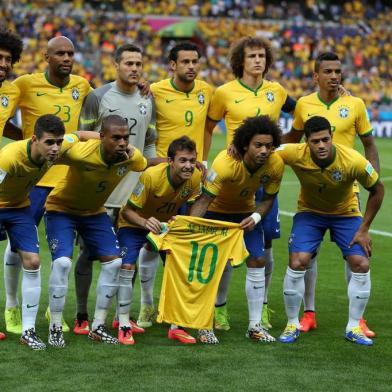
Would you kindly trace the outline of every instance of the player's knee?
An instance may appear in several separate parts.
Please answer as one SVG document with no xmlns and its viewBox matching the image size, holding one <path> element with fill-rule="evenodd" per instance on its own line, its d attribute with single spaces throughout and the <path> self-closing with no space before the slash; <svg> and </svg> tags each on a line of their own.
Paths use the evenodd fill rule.
<svg viewBox="0 0 392 392">
<path fill-rule="evenodd" d="M 305 270 L 308 265 L 310 260 L 296 256 L 290 255 L 289 263 L 289 267 L 293 270 L 298 271 L 305 271 Z"/>
<path fill-rule="evenodd" d="M 120 259 L 118 255 L 111 255 L 107 256 L 99 256 L 98 259 L 101 263 L 106 263 L 119 259 L 121 264 L 121 257 Z"/>
<path fill-rule="evenodd" d="M 247 266 L 250 268 L 263 268 L 265 265 L 265 258 L 263 257 L 255 257 L 250 256 L 247 261 Z"/>
<path fill-rule="evenodd" d="M 53 263 L 53 268 L 55 267 L 58 272 L 63 276 L 68 276 L 69 273 L 71 269 L 72 265 L 71 259 L 67 257 L 61 257 L 59 258 L 54 260 Z"/>
<path fill-rule="evenodd" d="M 23 268 L 27 270 L 38 270 L 40 267 L 40 262 L 39 255 L 37 254 L 23 254 L 22 257 L 23 264 Z"/>
<path fill-rule="evenodd" d="M 349 261 L 351 271 L 355 273 L 367 273 L 369 270 L 369 259 L 363 256 L 353 256 L 349 258 L 348 259 L 348 263 Z"/>
</svg>

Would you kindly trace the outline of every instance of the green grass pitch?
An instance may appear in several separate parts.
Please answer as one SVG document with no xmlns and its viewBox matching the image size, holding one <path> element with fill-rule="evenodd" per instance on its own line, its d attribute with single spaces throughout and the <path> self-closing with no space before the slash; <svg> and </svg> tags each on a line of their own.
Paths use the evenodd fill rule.
<svg viewBox="0 0 392 392">
<path fill-rule="evenodd" d="M 389 195 L 392 177 L 392 141 L 378 139 L 377 143 L 380 153 L 382 172 L 386 188 L 386 197 L 381 211 L 373 224 L 373 229 L 384 233 L 373 234 L 374 254 L 372 261 L 372 293 L 366 313 L 369 324 L 377 333 L 374 347 L 361 347 L 345 341 L 343 337 L 348 312 L 344 266 L 339 250 L 326 236 L 319 258 L 319 277 L 316 295 L 319 329 L 302 335 L 296 344 L 257 344 L 246 339 L 247 311 L 244 286 L 245 268 L 240 268 L 234 272 L 229 295 L 230 331 L 217 333 L 221 343 L 216 346 L 195 345 L 190 347 L 167 339 L 167 325 L 155 325 L 143 335 L 135 335 L 136 345 L 132 347 L 120 346 L 108 346 L 91 342 L 85 337 L 66 334 L 67 348 L 59 350 L 51 348 L 44 352 L 33 352 L 18 343 L 19 336 L 8 334 L 8 339 L 0 343 L 0 391 L 114 391 L 118 390 L 157 391 L 326 391 L 390 391 L 392 348 L 390 316 L 391 312 L 390 287 L 390 257 L 392 250 L 390 215 L 392 200 Z M 270 305 L 274 310 L 272 335 L 278 336 L 286 324 L 282 294 L 282 282 L 287 263 L 287 242 L 292 220 L 288 215 L 281 215 L 282 238 L 274 242 L 275 269 L 269 299 Z M 37 329 L 42 338 L 47 339 L 48 325 L 44 317 L 48 301 L 47 291 L 50 258 L 41 224 L 40 231 L 43 287 Z M 279 197 L 281 211 L 295 212 L 298 184 L 290 169 L 286 170 Z M 72 325 L 75 307 L 74 281 L 72 270 L 65 312 L 65 319 Z M 211 158 L 223 147 L 224 137 L 216 134 Z M 137 283 L 133 301 L 133 315 L 137 316 L 139 305 L 139 287 Z M 95 286 L 91 290 L 89 306 L 90 315 L 93 314 Z M 4 310 L 4 286 L 0 282 L 1 314 Z M 0 317 L 0 331 L 5 329 L 3 317 Z M 362 195 L 363 204 L 367 198 L 365 190 Z M 96 262 L 95 277 L 100 268 Z M 159 291 L 157 286 L 155 292 L 157 302 Z M 0 271 L 3 277 L 3 267 L 1 262 Z M 0 248 L 4 250 L 4 241 Z"/>
</svg>

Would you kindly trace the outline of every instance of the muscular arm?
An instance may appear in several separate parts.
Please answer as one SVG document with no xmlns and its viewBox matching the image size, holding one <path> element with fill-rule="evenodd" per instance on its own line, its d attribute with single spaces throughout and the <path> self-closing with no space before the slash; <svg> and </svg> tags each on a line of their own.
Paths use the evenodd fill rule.
<svg viewBox="0 0 392 392">
<path fill-rule="evenodd" d="M 361 141 L 364 147 L 365 156 L 370 162 L 374 168 L 377 172 L 378 173 L 380 173 L 379 155 L 378 154 L 377 148 L 375 144 L 375 138 L 371 135 L 367 135 L 369 136 L 360 136 Z"/>
<path fill-rule="evenodd" d="M 367 256 L 371 256 L 371 247 L 372 249 L 369 233 L 370 226 L 377 213 L 381 206 L 383 200 L 384 194 L 384 185 L 380 181 L 370 189 L 368 189 L 369 195 L 367 202 L 365 211 L 362 223 L 351 242 L 350 246 L 357 242 L 363 248 Z"/>
<path fill-rule="evenodd" d="M 100 133 L 93 131 L 77 131 L 76 133 L 81 141 L 86 141 L 92 139 L 100 140 Z"/>
<path fill-rule="evenodd" d="M 217 123 L 217 121 L 215 121 L 207 117 L 205 127 L 204 136 L 203 157 L 203 161 L 207 161 L 208 159 L 208 155 L 211 145 L 211 143 L 213 131 Z"/>
<path fill-rule="evenodd" d="M 159 234 L 161 231 L 161 225 L 160 221 L 153 217 L 146 219 L 140 216 L 134 208 L 128 205 L 126 205 L 122 211 L 122 216 L 128 223 L 136 225 L 143 229 L 151 231 L 155 234 Z"/>
<path fill-rule="evenodd" d="M 208 194 L 204 193 L 203 193 L 200 198 L 196 200 L 196 201 L 192 206 L 189 215 L 192 216 L 203 217 L 207 211 L 208 207 L 214 199 L 214 197 Z"/>
<path fill-rule="evenodd" d="M 261 202 L 257 208 L 256 207 L 255 213 L 261 214 L 260 215 L 262 220 L 265 216 L 266 216 L 271 209 L 276 195 L 272 195 L 264 194 Z M 249 230 L 247 231 L 253 230 L 258 222 L 256 223 L 254 219 L 250 216 L 241 221 L 240 223 L 240 227 L 245 230 Z"/>
<path fill-rule="evenodd" d="M 21 129 L 15 125 L 9 120 L 8 120 L 5 125 L 3 132 L 3 136 L 13 140 L 22 140 L 23 138 L 23 134 Z"/>
</svg>

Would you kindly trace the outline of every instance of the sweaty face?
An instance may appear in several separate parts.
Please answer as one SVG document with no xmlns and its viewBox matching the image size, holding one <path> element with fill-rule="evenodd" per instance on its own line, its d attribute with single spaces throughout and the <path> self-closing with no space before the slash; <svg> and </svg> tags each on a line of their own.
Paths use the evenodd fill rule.
<svg viewBox="0 0 392 392">
<path fill-rule="evenodd" d="M 12 57 L 11 52 L 5 49 L 0 49 L 0 85 L 7 78 L 10 71 L 12 67 Z"/>
<path fill-rule="evenodd" d="M 105 159 L 108 163 L 120 162 L 127 159 L 126 153 L 128 144 L 129 132 L 128 126 L 110 125 L 107 131 L 101 134 L 101 138 L 102 146 L 104 151 Z"/>
<path fill-rule="evenodd" d="M 324 130 L 318 132 L 312 133 L 306 140 L 309 147 L 312 159 L 316 162 L 324 162 L 322 161 L 328 162 L 332 157 L 333 151 L 332 136 L 328 130 Z"/>
<path fill-rule="evenodd" d="M 246 162 L 251 164 L 251 166 L 255 167 L 259 167 L 263 165 L 266 161 L 270 155 L 274 148 L 273 143 L 273 139 L 272 135 L 266 135 L 258 134 L 254 135 L 250 142 L 246 152 L 244 158 Z"/>
<path fill-rule="evenodd" d="M 57 76 L 61 78 L 64 78 L 70 75 L 72 71 L 74 60 L 74 48 L 71 42 L 65 39 L 61 39 L 52 44 L 48 49 L 46 56 L 46 59 L 49 65 L 50 70 Z"/>
<path fill-rule="evenodd" d="M 318 84 L 320 90 L 324 91 L 333 92 L 337 93 L 339 85 L 341 84 L 342 78 L 342 69 L 340 61 L 322 61 L 320 64 L 319 71 L 316 73 L 314 73 L 314 79 Z"/>
<path fill-rule="evenodd" d="M 42 137 L 39 140 L 34 134 L 32 138 L 32 142 L 36 143 L 37 150 L 39 153 L 41 159 L 39 160 L 42 162 L 46 161 L 50 162 L 54 162 L 58 158 L 61 147 L 63 140 L 64 135 L 57 136 L 49 132 L 44 132 Z"/>
<path fill-rule="evenodd" d="M 195 169 L 196 165 L 197 158 L 196 151 L 182 150 L 181 151 L 177 151 L 175 156 L 173 160 L 169 158 L 169 162 L 171 169 L 171 174 L 173 179 L 178 182 L 182 182 L 185 181 L 191 177 Z"/>
<path fill-rule="evenodd" d="M 142 75 L 143 62 L 142 61 L 142 53 L 126 51 L 122 53 L 120 62 L 115 64 L 119 80 L 124 84 L 128 86 L 132 86 L 136 85 L 139 81 Z"/>
<path fill-rule="evenodd" d="M 258 77 L 263 75 L 265 70 L 266 64 L 266 52 L 265 48 L 259 47 L 261 48 L 253 47 L 246 47 L 244 50 L 244 65 L 243 76 L 247 76 Z"/>
<path fill-rule="evenodd" d="M 192 51 L 180 50 L 178 53 L 177 61 L 171 61 L 170 65 L 176 77 L 180 80 L 185 83 L 189 83 L 195 80 L 199 72 L 200 68 L 200 64 L 198 55 L 197 51 Z"/>
</svg>

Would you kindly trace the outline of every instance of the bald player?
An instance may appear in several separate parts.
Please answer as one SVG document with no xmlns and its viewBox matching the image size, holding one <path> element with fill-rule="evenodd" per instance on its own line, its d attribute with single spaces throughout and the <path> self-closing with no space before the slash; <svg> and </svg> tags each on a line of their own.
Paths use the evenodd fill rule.
<svg viewBox="0 0 392 392">
<path fill-rule="evenodd" d="M 74 45 L 68 38 L 61 36 L 49 40 L 44 56 L 48 66 L 45 72 L 24 75 L 16 79 L 12 84 L 20 90 L 20 96 L 17 104 L 21 111 L 22 117 L 22 133 L 24 139 L 31 137 L 37 118 L 45 114 L 54 114 L 62 120 L 66 133 L 73 132 L 77 130 L 79 116 L 83 101 L 91 89 L 87 79 L 71 74 L 74 61 Z M 6 323 L 6 329 L 15 333 L 21 333 L 21 326 L 20 311 L 16 294 L 21 263 L 18 253 L 12 252 L 8 243 L 4 257 L 5 285 L 7 295 L 5 315 Z M 57 166 L 50 169 L 37 185 L 30 193 L 31 207 L 32 212 L 38 225 L 44 212 L 44 205 L 47 196 L 56 184 L 66 173 L 66 166 Z"/>
</svg>

